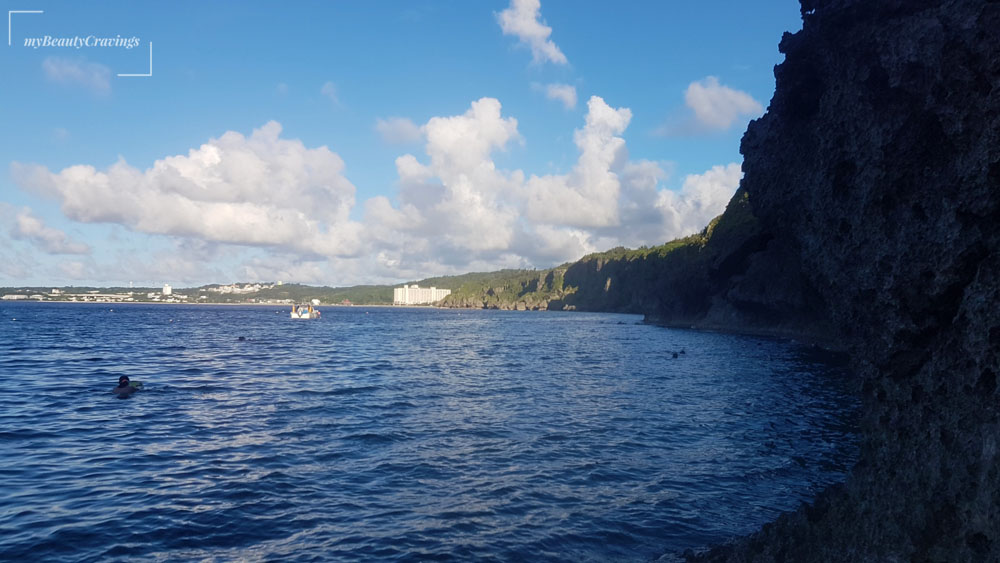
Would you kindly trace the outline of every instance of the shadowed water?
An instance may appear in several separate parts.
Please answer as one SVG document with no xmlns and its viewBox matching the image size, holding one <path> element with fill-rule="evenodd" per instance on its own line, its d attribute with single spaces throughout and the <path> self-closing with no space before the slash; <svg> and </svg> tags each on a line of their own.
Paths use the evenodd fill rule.
<svg viewBox="0 0 1000 563">
<path fill-rule="evenodd" d="M 775 340 L 658 328 L 627 315 L 329 307 L 318 321 L 290 320 L 286 308 L 4 303 L 0 309 L 0 560 L 104 561 L 109 559 L 316 560 L 422 561 L 426 560 L 647 561 L 665 552 L 698 548 L 750 531 L 843 477 L 855 454 L 855 404 L 847 371 L 802 346 Z M 110 393 L 122 373 L 145 383 L 145 390 L 124 401 Z"/>
</svg>

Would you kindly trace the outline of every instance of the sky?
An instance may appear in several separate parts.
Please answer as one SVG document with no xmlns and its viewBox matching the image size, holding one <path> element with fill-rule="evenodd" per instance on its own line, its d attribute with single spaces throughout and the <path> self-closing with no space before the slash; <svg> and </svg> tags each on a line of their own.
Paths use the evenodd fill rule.
<svg viewBox="0 0 1000 563">
<path fill-rule="evenodd" d="M 763 114 L 774 91 L 773 67 L 783 59 L 777 48 L 781 35 L 801 28 L 797 2 L 514 0 L 457 0 L 270 2 L 202 1 L 63 1 L 7 0 L 10 45 L 0 49 L 0 286 L 112 286 L 280 281 L 323 285 L 388 284 L 434 276 L 510 268 L 546 268 L 618 246 L 656 245 L 700 230 L 724 209 L 741 179 L 739 141 L 749 121 Z"/>
</svg>

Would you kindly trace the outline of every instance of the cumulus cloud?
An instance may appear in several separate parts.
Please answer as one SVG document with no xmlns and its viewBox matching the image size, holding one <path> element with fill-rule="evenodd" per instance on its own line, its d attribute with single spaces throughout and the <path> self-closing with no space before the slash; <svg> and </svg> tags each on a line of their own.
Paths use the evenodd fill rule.
<svg viewBox="0 0 1000 563">
<path fill-rule="evenodd" d="M 742 177 L 741 166 L 735 162 L 724 166 L 717 165 L 702 174 L 693 174 L 686 177 L 679 192 L 666 190 L 659 192 L 655 205 L 662 217 L 662 223 L 666 232 L 677 233 L 678 236 L 694 233 L 705 227 L 710 220 L 721 213 L 735 192 Z"/>
<path fill-rule="evenodd" d="M 14 180 L 24 187 L 59 200 L 64 216 L 83 223 L 118 223 L 138 232 L 198 238 L 209 241 L 278 248 L 324 256 L 353 255 L 359 251 L 358 226 L 347 218 L 354 201 L 355 187 L 343 176 L 344 162 L 325 146 L 308 150 L 300 141 L 280 139 L 281 125 L 271 121 L 248 137 L 231 131 L 185 154 L 163 158 L 142 172 L 121 159 L 103 171 L 88 165 L 71 166 L 56 173 L 37 165 L 11 164 Z"/>
<path fill-rule="evenodd" d="M 237 269 L 236 273 L 237 279 L 257 281 L 292 280 L 300 283 L 319 284 L 327 283 L 330 275 L 327 261 L 313 260 L 289 259 L 276 256 L 266 256 L 264 257 L 254 257 L 241 264 Z"/>
<path fill-rule="evenodd" d="M 231 131 L 183 154 L 162 158 L 143 171 L 121 160 L 104 169 L 82 164 L 55 171 L 37 165 L 12 163 L 12 176 L 21 187 L 55 199 L 66 217 L 77 222 L 118 224 L 132 231 L 176 242 L 150 262 L 140 256 L 98 266 L 91 257 L 69 275 L 89 276 L 103 268 L 119 272 L 113 279 L 231 280 L 236 279 L 278 279 L 329 284 L 376 283 L 510 267 L 546 267 L 619 245 L 657 244 L 698 231 L 723 210 L 742 176 L 737 163 L 681 178 L 678 189 L 668 189 L 669 163 L 630 159 L 624 137 L 633 113 L 595 96 L 588 99 L 585 120 L 573 134 L 579 157 L 564 174 L 531 175 L 497 166 L 495 156 L 523 142 L 516 118 L 505 114 L 498 99 L 476 99 L 462 114 L 434 117 L 417 127 L 424 145 L 421 153 L 396 157 L 397 192 L 370 198 L 355 211 L 355 188 L 345 176 L 343 160 L 326 147 L 308 148 L 301 141 L 281 137 L 281 125 L 271 121 L 247 136 Z M 72 241 L 50 234 L 36 238 L 72 245 Z"/>
<path fill-rule="evenodd" d="M 553 83 L 542 86 L 537 84 L 537 88 L 543 91 L 548 99 L 558 101 L 562 103 L 566 109 L 574 109 L 577 103 L 577 94 L 575 86 L 558 83 Z"/>
<path fill-rule="evenodd" d="M 29 241 L 37 247 L 49 254 L 86 254 L 90 253 L 90 247 L 86 244 L 74 241 L 63 231 L 45 225 L 44 221 L 31 213 L 29 209 L 25 208 L 20 211 L 15 218 L 13 226 L 10 231 L 10 236 L 15 239 Z"/>
<path fill-rule="evenodd" d="M 43 60 L 42 67 L 47 80 L 60 84 L 74 86 L 80 86 L 98 95 L 108 95 L 111 90 L 111 69 L 104 65 L 87 61 L 50 56 Z"/>
<path fill-rule="evenodd" d="M 367 239 L 377 249 L 380 266 L 409 272 L 434 271 L 464 265 L 467 272 L 472 262 L 487 264 L 492 268 L 542 266 L 578 258 L 584 254 L 623 244 L 656 244 L 701 230 L 711 218 L 721 213 L 739 183 L 739 165 L 720 166 L 701 175 L 689 175 L 678 192 L 662 187 L 668 175 L 662 164 L 646 160 L 630 161 L 623 136 L 632 116 L 629 108 L 614 108 L 598 96 L 590 97 L 584 125 L 573 134 L 580 156 L 569 173 L 539 176 L 497 169 L 492 155 L 520 138 L 514 118 L 503 116 L 499 101 L 488 97 L 477 101 L 463 115 L 433 118 L 423 128 L 427 141 L 424 152 L 431 158 L 425 164 L 412 154 L 396 159 L 399 182 L 398 204 L 383 196 L 366 201 L 364 221 Z"/>
<path fill-rule="evenodd" d="M 548 38 L 553 30 L 541 20 L 540 9 L 540 0 L 511 0 L 509 7 L 499 13 L 496 17 L 504 35 L 515 35 L 522 44 L 526 45 L 531 49 L 534 63 L 551 62 L 557 64 L 568 64 L 567 59 L 556 44 Z"/>
<path fill-rule="evenodd" d="M 743 91 L 735 90 L 720 84 L 717 77 L 710 76 L 700 81 L 691 82 L 685 93 L 685 103 L 693 112 L 695 118 L 699 124 L 706 128 L 713 129 L 728 129 L 735 122 L 741 118 L 757 115 L 763 112 L 762 104 Z"/>
<path fill-rule="evenodd" d="M 624 140 L 621 136 L 633 116 L 628 108 L 613 109 L 601 97 L 593 96 L 589 100 L 585 126 L 574 133 L 574 141 L 581 154 L 571 174 L 565 175 L 532 176 L 527 182 L 525 210 L 528 217 L 540 223 L 558 224 L 576 227 L 604 227 L 618 224 L 618 200 L 620 184 L 615 170 L 621 167 L 627 158 Z"/>
<path fill-rule="evenodd" d="M 375 129 L 379 134 L 384 142 L 392 144 L 404 144 L 418 142 L 422 137 L 422 133 L 419 127 L 411 120 L 407 118 L 397 117 L 390 117 L 385 119 L 379 118 L 376 121 Z"/>
<path fill-rule="evenodd" d="M 515 118 L 502 118 L 500 101 L 484 97 L 472 104 L 463 115 L 431 118 L 423 127 L 427 141 L 424 152 L 431 158 L 428 164 L 422 164 L 413 155 L 404 155 L 396 160 L 400 189 L 400 199 L 404 204 L 402 209 L 389 211 L 383 202 L 374 202 L 369 211 L 373 216 L 424 237 L 433 237 L 442 247 L 455 251 L 479 252 L 503 250 L 509 246 L 517 216 L 516 209 L 504 203 L 504 196 L 517 185 L 504 173 L 497 170 L 489 155 L 494 151 L 502 149 L 511 141 L 520 139 Z"/>
</svg>

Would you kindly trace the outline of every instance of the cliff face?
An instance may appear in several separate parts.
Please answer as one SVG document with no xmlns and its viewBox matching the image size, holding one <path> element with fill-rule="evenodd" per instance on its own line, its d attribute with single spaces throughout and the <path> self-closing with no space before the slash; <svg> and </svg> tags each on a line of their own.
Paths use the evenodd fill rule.
<svg viewBox="0 0 1000 563">
<path fill-rule="evenodd" d="M 778 520 L 753 536 L 707 554 L 704 559 L 724 561 L 926 561 L 1000 561 L 1000 395 L 997 390 L 1000 351 L 1000 3 L 975 1 L 878 0 L 802 0 L 804 29 L 780 41 L 787 60 L 776 68 L 777 90 L 766 115 L 750 125 L 743 141 L 745 188 L 762 229 L 787 242 L 807 282 L 824 296 L 828 317 L 840 331 L 863 380 L 864 409 L 862 458 L 845 486 L 824 493 L 815 504 Z"/>
<path fill-rule="evenodd" d="M 586 257 L 570 266 L 565 275 L 565 284 L 577 290 L 564 301 L 577 309 L 644 313 L 647 321 L 666 325 L 797 336 L 828 342 L 834 332 L 827 321 L 821 296 L 802 276 L 797 253 L 791 251 L 790 241 L 776 236 L 761 225 L 752 212 L 746 191 L 741 189 L 734 195 L 724 214 L 711 223 L 702 233 L 646 251 L 626 251 L 619 256 L 612 252 Z"/>
<path fill-rule="evenodd" d="M 587 256 L 578 261 L 545 271 L 515 270 L 465 276 L 461 284 L 457 279 L 436 279 L 436 285 L 455 289 L 440 305 L 447 307 L 531 310 L 539 309 L 642 313 L 648 321 L 668 325 L 794 336 L 837 345 L 820 295 L 801 274 L 802 268 L 792 242 L 763 229 L 751 210 L 746 190 L 739 190 L 722 214 L 700 233 L 655 247 L 631 250 L 620 248 Z"/>
<path fill-rule="evenodd" d="M 766 115 L 751 124 L 742 142 L 744 181 L 723 216 L 698 235 L 650 249 L 608 251 L 547 272 L 511 275 L 459 292 L 452 306 L 576 309 L 646 313 L 648 320 L 665 324 L 796 335 L 834 342 L 850 352 L 863 385 L 863 442 L 860 460 L 847 483 L 822 493 L 812 505 L 782 517 L 755 534 L 696 558 L 718 561 L 1000 561 L 1000 239 L 1000 2 L 994 0 L 802 0 L 803 30 L 780 41 L 787 60 L 776 68 L 776 91 Z"/>
</svg>

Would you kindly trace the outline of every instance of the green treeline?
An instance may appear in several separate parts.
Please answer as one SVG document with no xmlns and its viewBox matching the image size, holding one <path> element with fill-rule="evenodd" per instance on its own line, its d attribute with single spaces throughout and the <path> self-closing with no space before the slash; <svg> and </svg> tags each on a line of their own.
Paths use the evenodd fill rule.
<svg viewBox="0 0 1000 563">
<path fill-rule="evenodd" d="M 733 198 L 724 214 L 716 218 L 702 232 L 657 246 L 628 249 L 620 247 L 586 256 L 577 261 L 546 270 L 506 270 L 489 274 L 474 274 L 457 284 L 449 283 L 449 277 L 436 280 L 436 287 L 452 288 L 453 293 L 441 302 L 441 306 L 529 310 L 538 309 L 608 311 L 642 313 L 675 318 L 699 317 L 708 310 L 710 297 L 718 292 L 719 284 L 727 283 L 735 270 L 741 268 L 747 257 L 767 244 L 767 237 L 762 235 L 750 209 L 747 194 L 741 191 Z"/>
<path fill-rule="evenodd" d="M 777 257 L 788 253 L 771 251 L 782 243 L 762 232 L 751 210 L 747 193 L 741 189 L 736 193 L 723 214 L 712 221 L 702 232 L 657 246 L 628 249 L 621 247 L 585 256 L 578 261 L 543 270 L 507 270 L 430 278 L 409 283 L 452 290 L 452 294 L 437 304 L 444 307 L 519 310 L 579 310 L 640 313 L 669 323 L 690 324 L 707 321 L 725 305 L 725 314 L 754 316 L 754 320 L 768 322 L 769 312 L 802 309 L 806 299 L 796 285 L 773 289 L 775 269 L 793 271 L 797 266 L 782 264 Z M 278 283 L 245 285 L 240 292 L 221 292 L 219 285 L 174 290 L 185 295 L 188 303 L 253 303 L 306 302 L 315 298 L 326 304 L 387 305 L 393 301 L 393 285 L 369 285 L 340 288 Z M 114 292 L 130 292 L 138 302 L 159 293 L 158 287 L 129 290 L 115 287 Z M 7 291 L 29 294 L 42 288 L 20 288 Z M 92 288 L 72 288 L 72 293 L 81 293 Z"/>
</svg>

